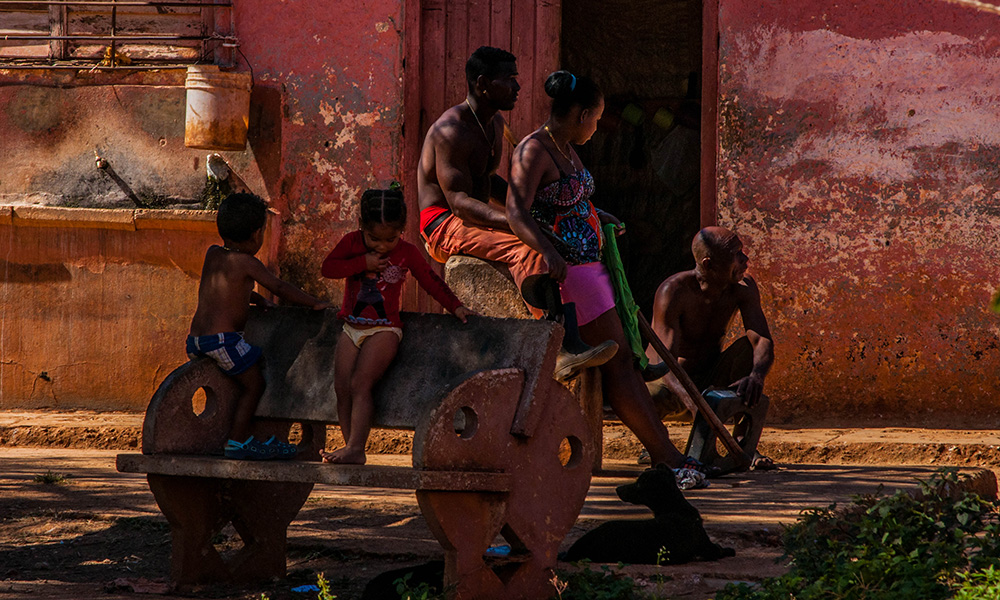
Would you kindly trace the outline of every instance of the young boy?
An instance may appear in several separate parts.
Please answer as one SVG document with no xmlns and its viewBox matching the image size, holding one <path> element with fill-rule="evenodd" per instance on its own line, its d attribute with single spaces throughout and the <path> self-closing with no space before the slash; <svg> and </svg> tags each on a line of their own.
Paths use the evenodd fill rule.
<svg viewBox="0 0 1000 600">
<path fill-rule="evenodd" d="M 225 373 L 235 379 L 241 388 L 234 419 L 224 451 L 225 457 L 241 459 L 293 458 L 296 452 L 296 446 L 270 439 L 266 441 L 256 440 L 250 433 L 250 423 L 266 385 L 259 363 L 262 350 L 247 343 L 242 335 L 248 316 L 250 303 L 269 304 L 266 300 L 253 290 L 255 282 L 288 302 L 309 306 L 316 310 L 329 308 L 330 304 L 321 301 L 273 275 L 255 256 L 262 246 L 267 207 L 262 198 L 246 193 L 234 193 L 225 198 L 218 209 L 217 226 L 224 246 L 213 245 L 207 250 L 198 291 L 198 305 L 186 344 L 186 351 L 191 359 L 206 356 L 212 358 Z"/>
</svg>

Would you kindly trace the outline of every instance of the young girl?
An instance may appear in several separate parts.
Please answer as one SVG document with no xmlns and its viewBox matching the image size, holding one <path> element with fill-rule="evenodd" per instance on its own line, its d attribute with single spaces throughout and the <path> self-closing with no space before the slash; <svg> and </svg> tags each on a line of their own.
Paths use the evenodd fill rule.
<svg viewBox="0 0 1000 600">
<path fill-rule="evenodd" d="M 344 464 L 362 464 L 366 462 L 365 447 L 374 414 L 372 391 L 374 385 L 387 369 L 397 352 L 402 336 L 399 308 L 402 285 L 408 271 L 412 272 L 422 287 L 464 323 L 474 312 L 465 307 L 439 276 L 434 273 L 415 246 L 401 239 L 406 220 L 406 207 L 401 189 L 378 190 L 370 189 L 364 192 L 360 204 L 359 230 L 347 234 L 328 255 L 322 266 L 323 277 L 346 279 L 343 303 L 337 318 L 344 320 L 343 335 L 335 349 L 334 378 L 339 422 L 346 446 L 331 453 L 323 453 L 324 462 Z"/>
</svg>

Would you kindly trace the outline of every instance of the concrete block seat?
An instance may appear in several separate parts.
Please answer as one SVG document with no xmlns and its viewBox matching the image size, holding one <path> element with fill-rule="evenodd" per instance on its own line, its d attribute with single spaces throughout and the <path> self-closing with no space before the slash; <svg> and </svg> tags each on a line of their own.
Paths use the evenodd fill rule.
<svg viewBox="0 0 1000 600">
<path fill-rule="evenodd" d="M 285 575 L 286 531 L 316 483 L 414 489 L 423 515 L 445 550 L 445 585 L 455 585 L 457 598 L 516 598 L 545 597 L 559 544 L 576 520 L 589 487 L 593 445 L 583 411 L 570 391 L 551 379 L 563 329 L 549 321 L 473 317 L 464 325 L 449 315 L 403 314 L 405 334 L 397 357 L 375 390 L 375 427 L 414 429 L 412 467 L 332 465 L 319 462 L 327 425 L 338 422 L 333 381 L 333 356 L 342 326 L 332 309 L 324 312 L 286 307 L 253 310 L 245 334 L 250 343 L 264 347 L 267 388 L 256 413 L 254 435 L 286 440 L 296 423 L 299 453 L 295 460 L 259 462 L 229 460 L 219 456 L 235 407 L 236 385 L 208 360 L 189 361 L 169 375 L 152 398 L 143 425 L 142 454 L 120 454 L 117 461 L 118 471 L 147 474 L 150 487 L 170 525 L 172 540 L 171 577 L 180 584 L 233 580 L 265 579 Z M 230 521 L 245 545 L 234 557 L 222 557 L 211 544 L 211 538 Z M 483 555 L 500 533 L 514 547 L 511 556 L 496 564 Z M 204 409 L 196 413 L 192 401 L 199 389 L 205 392 Z"/>
</svg>

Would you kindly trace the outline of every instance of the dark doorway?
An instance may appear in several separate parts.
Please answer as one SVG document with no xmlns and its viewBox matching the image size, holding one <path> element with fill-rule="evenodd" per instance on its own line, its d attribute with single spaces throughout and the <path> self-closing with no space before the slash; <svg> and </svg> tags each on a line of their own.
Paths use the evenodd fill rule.
<svg viewBox="0 0 1000 600">
<path fill-rule="evenodd" d="M 595 204 L 621 218 L 628 230 L 622 250 L 627 276 L 637 304 L 649 317 L 656 288 L 668 275 L 694 267 L 689 244 L 700 225 L 700 167 L 701 163 L 700 114 L 702 58 L 702 0 L 577 0 L 562 3 L 562 67 L 592 77 L 603 89 L 607 108 L 592 141 L 577 151 L 594 176 L 597 188 Z"/>
</svg>

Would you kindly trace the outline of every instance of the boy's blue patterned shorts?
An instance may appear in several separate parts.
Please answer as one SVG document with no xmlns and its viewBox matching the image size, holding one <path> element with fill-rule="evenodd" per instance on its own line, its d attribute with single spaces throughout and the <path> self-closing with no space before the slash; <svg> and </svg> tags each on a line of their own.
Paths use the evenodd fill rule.
<svg viewBox="0 0 1000 600">
<path fill-rule="evenodd" d="M 186 342 L 186 351 L 189 358 L 193 360 L 202 356 L 212 358 L 227 375 L 237 375 L 247 370 L 259 360 L 262 354 L 262 349 L 246 342 L 241 332 L 227 332 L 203 336 L 189 335 Z"/>
</svg>

